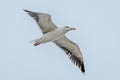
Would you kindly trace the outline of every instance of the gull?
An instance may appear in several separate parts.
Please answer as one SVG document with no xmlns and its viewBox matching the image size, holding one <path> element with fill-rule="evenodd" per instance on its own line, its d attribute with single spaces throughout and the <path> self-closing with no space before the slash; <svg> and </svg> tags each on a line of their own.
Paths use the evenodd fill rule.
<svg viewBox="0 0 120 80">
<path fill-rule="evenodd" d="M 71 28 L 67 26 L 60 28 L 58 28 L 45 34 L 40 38 L 33 40 L 34 42 L 35 47 L 36 46 L 43 43 L 50 42 L 58 40 L 66 34 L 64 33 L 66 33 L 71 30 L 75 30 L 75 28 Z"/>
<path fill-rule="evenodd" d="M 27 12 L 29 16 L 30 16 L 35 20 L 42 31 L 43 34 L 42 37 L 39 38 L 34 40 L 34 45 L 37 46 L 44 43 L 51 42 L 55 43 L 58 47 L 62 49 L 74 64 L 79 67 L 82 73 L 85 73 L 85 68 L 83 58 L 83 56 L 78 45 L 66 37 L 65 35 L 68 31 L 75 30 L 75 28 L 72 28 L 68 26 L 66 26 L 59 28 L 54 24 L 51 18 L 51 15 L 49 14 L 37 12 L 29 11 L 30 10 L 25 10 L 23 11 Z"/>
</svg>

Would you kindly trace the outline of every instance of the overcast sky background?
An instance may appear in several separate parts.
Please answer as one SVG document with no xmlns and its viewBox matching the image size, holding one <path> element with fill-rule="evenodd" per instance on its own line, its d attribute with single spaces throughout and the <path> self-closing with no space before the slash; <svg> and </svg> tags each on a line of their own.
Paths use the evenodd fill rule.
<svg viewBox="0 0 120 80">
<path fill-rule="evenodd" d="M 0 80 L 120 80 L 120 44 L 120 1 L 118 0 L 1 0 L 0 3 L 0 38 L 1 36 L 0 45 Z M 37 47 L 35 47 L 30 43 L 28 42 L 30 41 L 41 36 L 42 36 L 41 32 L 35 21 L 31 18 L 23 11 L 22 12 L 23 7 L 25 9 L 51 14 L 54 23 L 60 27 L 65 26 L 63 25 L 73 26 L 77 28 L 77 29 L 78 30 L 69 32 L 66 36 L 68 37 L 79 45 L 83 54 L 85 63 L 86 71 L 85 75 L 83 75 L 80 71 L 69 59 L 64 53 L 64 52 L 51 42 L 52 43 L 47 43 L 43 45 L 43 44 Z"/>
</svg>

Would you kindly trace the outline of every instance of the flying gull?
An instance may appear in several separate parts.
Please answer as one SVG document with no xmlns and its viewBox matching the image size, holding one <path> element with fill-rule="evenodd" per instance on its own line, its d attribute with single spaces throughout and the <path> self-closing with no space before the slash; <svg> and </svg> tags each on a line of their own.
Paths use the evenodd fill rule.
<svg viewBox="0 0 120 80">
<path fill-rule="evenodd" d="M 61 48 L 75 65 L 79 67 L 82 73 L 85 73 L 85 70 L 83 58 L 82 54 L 78 45 L 67 38 L 65 35 L 68 31 L 75 30 L 75 28 L 72 28 L 68 26 L 66 26 L 59 28 L 52 22 L 51 17 L 49 14 L 42 13 L 29 11 L 27 10 L 23 10 L 26 12 L 34 19 L 35 19 L 35 20 L 42 31 L 43 35 L 42 37 L 34 40 L 34 44 L 35 46 L 39 45 L 43 43 L 50 42 L 54 42 L 57 46 Z"/>
</svg>

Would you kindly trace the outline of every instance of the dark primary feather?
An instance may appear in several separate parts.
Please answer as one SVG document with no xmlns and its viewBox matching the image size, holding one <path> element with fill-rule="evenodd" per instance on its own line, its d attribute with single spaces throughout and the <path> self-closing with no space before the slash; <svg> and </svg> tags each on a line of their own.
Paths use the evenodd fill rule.
<svg viewBox="0 0 120 80">
<path fill-rule="evenodd" d="M 78 57 L 74 56 L 71 51 L 70 51 L 64 47 L 63 46 L 59 46 L 58 44 L 55 45 L 58 45 L 61 49 L 65 51 L 65 52 L 73 63 L 80 68 L 83 73 L 85 73 L 85 69 L 83 61 L 82 64 Z"/>
<path fill-rule="evenodd" d="M 36 13 L 28 10 L 23 10 L 26 12 L 38 22 L 39 22 L 39 18 Z"/>
</svg>

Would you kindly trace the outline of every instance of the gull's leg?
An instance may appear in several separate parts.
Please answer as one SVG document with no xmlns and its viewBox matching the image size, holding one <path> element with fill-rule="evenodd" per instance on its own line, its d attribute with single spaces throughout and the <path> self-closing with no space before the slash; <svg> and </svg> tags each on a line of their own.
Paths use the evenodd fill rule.
<svg viewBox="0 0 120 80">
<path fill-rule="evenodd" d="M 29 42 L 33 43 L 34 46 L 36 46 L 40 45 L 41 41 L 41 38 L 37 38 L 39 39 L 36 39 Z"/>
<path fill-rule="evenodd" d="M 37 42 L 36 43 L 35 41 L 34 46 L 36 46 L 40 44 L 39 41 Z"/>
<path fill-rule="evenodd" d="M 33 39 L 34 45 L 35 46 L 48 42 L 52 41 L 50 40 L 48 35 L 43 35 L 42 37 L 34 40 Z"/>
</svg>

